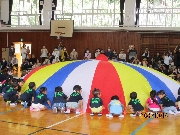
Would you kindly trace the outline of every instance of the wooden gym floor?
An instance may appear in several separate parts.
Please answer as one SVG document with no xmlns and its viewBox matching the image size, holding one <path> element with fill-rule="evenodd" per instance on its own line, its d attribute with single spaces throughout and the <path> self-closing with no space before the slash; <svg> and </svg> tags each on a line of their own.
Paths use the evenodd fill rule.
<svg viewBox="0 0 180 135">
<path fill-rule="evenodd" d="M 136 117 L 131 117 L 127 113 L 124 118 L 115 117 L 113 118 L 108 118 L 104 115 L 100 117 L 96 116 L 90 116 L 88 113 L 79 115 L 75 115 L 74 113 L 70 114 L 52 114 L 52 110 L 48 110 L 39 112 L 30 112 L 29 108 L 23 108 L 19 103 L 17 107 L 12 107 L 6 106 L 5 102 L 4 102 L 2 97 L 0 97 L 0 129 L 1 135 L 79 135 L 135 135 L 133 134 L 142 135 L 180 135 L 180 114 L 175 116 L 172 115 L 166 118 L 162 118 L 160 119 L 156 118 L 152 118 Z"/>
<path fill-rule="evenodd" d="M 127 113 L 124 118 L 115 117 L 113 118 L 108 118 L 104 115 L 100 117 L 96 116 L 90 116 L 89 113 L 84 114 L 80 115 L 75 115 L 74 113 L 70 114 L 53 114 L 51 109 L 45 111 L 37 112 L 30 112 L 29 108 L 24 108 L 19 103 L 17 107 L 12 107 L 6 106 L 5 102 L 4 102 L 2 97 L 0 97 L 0 135 L 180 135 L 180 114 L 175 116 L 171 115 L 166 118 L 144 118 L 143 116 L 139 117 L 131 117 Z M 21 72 L 17 72 L 19 73 L 14 73 L 14 76 L 19 77 Z"/>
</svg>

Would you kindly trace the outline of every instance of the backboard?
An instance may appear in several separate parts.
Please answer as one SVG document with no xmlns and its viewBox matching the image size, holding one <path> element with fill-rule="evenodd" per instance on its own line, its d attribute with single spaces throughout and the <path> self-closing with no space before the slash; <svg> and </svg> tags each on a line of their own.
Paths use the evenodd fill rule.
<svg viewBox="0 0 180 135">
<path fill-rule="evenodd" d="M 63 37 L 72 37 L 73 35 L 74 25 L 74 21 L 72 20 L 51 20 L 50 31 L 51 31 L 50 36 L 54 36 L 58 37 L 59 35 L 58 32 L 61 32 L 61 35 L 59 36 Z"/>
</svg>

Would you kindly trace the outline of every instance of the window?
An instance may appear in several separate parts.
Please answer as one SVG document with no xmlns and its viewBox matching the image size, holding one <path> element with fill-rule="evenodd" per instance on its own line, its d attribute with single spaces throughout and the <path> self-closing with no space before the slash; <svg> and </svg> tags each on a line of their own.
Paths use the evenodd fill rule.
<svg viewBox="0 0 180 135">
<path fill-rule="evenodd" d="M 14 25 L 37 25 L 38 23 L 39 16 L 37 10 L 38 12 L 39 6 L 39 0 L 13 0 L 12 10 L 11 15 L 11 23 L 12 27 Z"/>
</svg>

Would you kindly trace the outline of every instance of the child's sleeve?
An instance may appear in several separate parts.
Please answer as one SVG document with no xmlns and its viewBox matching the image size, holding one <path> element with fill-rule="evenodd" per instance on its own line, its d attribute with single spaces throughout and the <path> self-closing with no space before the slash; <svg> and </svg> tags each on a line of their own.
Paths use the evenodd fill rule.
<svg viewBox="0 0 180 135">
<path fill-rule="evenodd" d="M 68 98 L 67 95 L 64 94 L 64 99 L 67 99 Z"/>
<path fill-rule="evenodd" d="M 92 99 L 91 97 L 90 102 L 90 106 L 91 108 Z"/>
<path fill-rule="evenodd" d="M 79 100 L 82 100 L 83 99 L 81 95 L 79 95 Z"/>
<path fill-rule="evenodd" d="M 147 104 L 149 104 L 149 97 L 146 101 Z"/>
<path fill-rule="evenodd" d="M 128 105 L 132 105 L 132 101 L 131 100 L 128 104 Z"/>
<path fill-rule="evenodd" d="M 176 101 L 176 102 L 180 101 L 180 97 L 179 95 Z"/>
<path fill-rule="evenodd" d="M 33 95 L 31 96 L 35 97 L 36 96 L 36 92 L 37 91 L 33 90 Z"/>
<path fill-rule="evenodd" d="M 102 106 L 103 104 L 103 102 L 101 98 L 100 97 L 100 102 Z"/>
<path fill-rule="evenodd" d="M 50 100 L 49 99 L 48 100 L 47 95 L 45 95 L 45 100 L 46 102 Z"/>
</svg>

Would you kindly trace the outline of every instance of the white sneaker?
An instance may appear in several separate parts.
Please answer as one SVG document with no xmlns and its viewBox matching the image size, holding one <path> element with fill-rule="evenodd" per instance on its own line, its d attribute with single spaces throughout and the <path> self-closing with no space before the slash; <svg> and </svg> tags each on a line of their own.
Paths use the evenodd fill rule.
<svg viewBox="0 0 180 135">
<path fill-rule="evenodd" d="M 118 117 L 123 118 L 124 118 L 124 114 L 123 116 L 122 114 Z"/>
<path fill-rule="evenodd" d="M 60 109 L 61 113 L 64 113 L 65 111 L 65 109 L 63 107 Z"/>
<path fill-rule="evenodd" d="M 113 118 L 113 115 L 111 114 L 109 114 L 109 118 Z"/>
<path fill-rule="evenodd" d="M 10 103 L 11 108 L 12 107 L 17 106 L 17 104 L 15 103 Z"/>
<path fill-rule="evenodd" d="M 94 116 L 94 113 L 91 113 L 90 116 Z"/>
<path fill-rule="evenodd" d="M 175 115 L 179 114 L 179 112 L 177 110 L 173 113 L 175 113 Z"/>
<path fill-rule="evenodd" d="M 24 102 L 21 102 L 21 105 L 24 105 Z"/>
<path fill-rule="evenodd" d="M 106 117 L 109 117 L 109 114 L 106 114 Z"/>
<path fill-rule="evenodd" d="M 171 114 L 175 115 L 175 113 L 170 110 L 169 109 L 169 114 Z"/>
<path fill-rule="evenodd" d="M 135 117 L 136 117 L 136 114 L 130 114 L 130 116 Z"/>
<path fill-rule="evenodd" d="M 53 109 L 53 113 L 57 113 L 57 108 L 55 106 Z"/>
<path fill-rule="evenodd" d="M 66 112 L 65 110 L 65 114 L 69 114 L 70 112 L 69 108 Z"/>
<path fill-rule="evenodd" d="M 79 115 L 81 113 L 78 111 L 77 110 L 76 115 Z"/>
<path fill-rule="evenodd" d="M 102 116 L 101 112 L 100 114 L 99 112 L 98 116 Z"/>
</svg>

